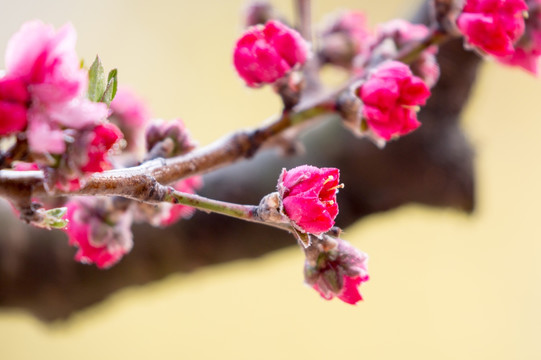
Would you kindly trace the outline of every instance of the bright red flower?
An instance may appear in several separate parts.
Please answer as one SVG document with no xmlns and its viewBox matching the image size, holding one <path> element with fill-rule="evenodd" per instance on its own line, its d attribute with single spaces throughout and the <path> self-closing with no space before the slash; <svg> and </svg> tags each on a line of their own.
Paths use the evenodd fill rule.
<svg viewBox="0 0 541 360">
<path fill-rule="evenodd" d="M 419 105 L 424 105 L 431 92 L 424 82 L 418 77 L 413 75 L 409 67 L 398 61 L 388 61 L 376 69 L 366 82 L 358 88 L 358 95 L 364 104 L 362 112 L 368 126 L 376 135 L 386 140 L 390 140 L 394 136 L 407 134 L 420 126 L 416 114 Z"/>
<path fill-rule="evenodd" d="M 538 75 L 538 61 L 541 56 L 541 0 L 527 0 L 526 2 L 528 6 L 528 17 L 525 22 L 525 29 L 524 34 L 515 44 L 515 49 L 513 53 L 506 57 L 498 57 L 497 60 L 504 64 L 512 66 L 518 66 L 535 75 Z"/>
<path fill-rule="evenodd" d="M 308 52 L 308 45 L 298 32 L 273 19 L 264 25 L 257 25 L 248 29 L 237 42 L 234 52 L 234 65 L 238 73 L 245 81 L 248 86 L 255 87 L 268 83 L 272 83 L 281 78 L 295 66 L 304 64 L 307 58 Z"/>
<path fill-rule="evenodd" d="M 464 35 L 469 44 L 476 47 L 491 55 L 498 57 L 504 57 L 513 53 L 514 49 L 514 44 L 522 35 L 524 31 L 524 12 L 527 11 L 527 6 L 524 0 L 467 0 L 461 14 L 457 19 L 457 25 Z"/>
<path fill-rule="evenodd" d="M 337 190 L 342 186 L 339 183 L 339 170 L 335 168 L 318 168 L 313 166 L 303 165 L 287 171 L 283 169 L 278 182 L 278 191 L 282 201 L 284 213 L 300 231 L 319 235 L 328 231 L 334 224 L 334 220 L 338 213 L 338 205 L 336 199 Z"/>
</svg>

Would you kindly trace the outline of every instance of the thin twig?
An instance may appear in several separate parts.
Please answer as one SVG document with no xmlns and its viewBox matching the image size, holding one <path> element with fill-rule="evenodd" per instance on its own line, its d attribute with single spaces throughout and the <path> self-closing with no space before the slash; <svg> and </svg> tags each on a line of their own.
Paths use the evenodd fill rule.
<svg viewBox="0 0 541 360">
<path fill-rule="evenodd" d="M 301 35 L 310 43 L 311 43 L 315 54 L 316 53 L 315 48 L 316 44 L 314 44 L 312 34 L 311 5 L 311 0 L 295 0 L 298 26 L 297 27 Z M 305 83 L 304 96 L 308 96 L 319 91 L 321 87 L 321 83 L 319 77 L 319 72 L 320 64 L 317 56 L 313 56 L 307 60 L 307 61 L 303 68 L 304 77 Z"/>
<path fill-rule="evenodd" d="M 298 20 L 298 27 L 299 31 L 303 37 L 305 39 L 310 42 L 312 41 L 311 26 L 311 0 L 296 0 L 296 8 Z"/>
</svg>

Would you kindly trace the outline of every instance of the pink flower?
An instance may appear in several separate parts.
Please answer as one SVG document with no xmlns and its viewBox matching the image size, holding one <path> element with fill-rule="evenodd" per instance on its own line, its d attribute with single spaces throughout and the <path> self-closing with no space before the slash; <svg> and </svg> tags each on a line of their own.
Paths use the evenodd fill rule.
<svg viewBox="0 0 541 360">
<path fill-rule="evenodd" d="M 506 57 L 498 57 L 497 60 L 504 64 L 512 66 L 518 66 L 535 75 L 538 75 L 538 61 L 541 54 L 541 0 L 528 0 L 527 2 L 529 15 L 525 22 L 525 29 L 524 34 L 515 45 L 515 49 L 513 53 Z"/>
<path fill-rule="evenodd" d="M 522 35 L 524 31 L 524 12 L 528 9 L 524 0 L 466 0 L 465 6 L 457 19 L 457 25 L 464 35 L 469 44 L 476 47 L 489 54 L 498 57 L 504 57 L 513 53 L 514 49 L 513 45 Z"/>
<path fill-rule="evenodd" d="M 285 214 L 300 231 L 319 235 L 330 230 L 338 213 L 338 205 L 336 199 L 337 189 L 341 187 L 339 183 L 339 170 L 335 168 L 318 168 L 313 166 L 303 165 L 287 171 L 283 169 L 278 182 L 278 192 L 282 201 L 283 209 Z"/>
<path fill-rule="evenodd" d="M 277 21 L 272 20 L 263 25 L 259 25 L 249 28 L 237 42 L 234 52 L 234 65 L 239 75 L 244 79 L 248 86 L 256 87 L 266 83 L 272 83 L 281 78 L 295 66 L 304 64 L 307 58 L 308 50 L 308 45 L 299 33 Z"/>
<path fill-rule="evenodd" d="M 29 94 L 24 83 L 20 78 L 12 77 L 0 78 L 0 136 L 8 135 L 22 131 L 26 128 L 27 122 L 27 109 L 30 98 Z"/>
<path fill-rule="evenodd" d="M 424 82 L 419 78 L 413 75 L 410 70 L 405 64 L 395 61 L 388 61 L 377 68 L 369 78 L 358 90 L 358 95 L 364 104 L 362 112 L 368 126 L 376 135 L 386 140 L 390 140 L 392 136 L 404 135 L 414 130 L 420 126 L 416 114 L 417 106 L 424 105 L 431 92 Z"/>
<path fill-rule="evenodd" d="M 100 269 L 108 268 L 117 263 L 133 247 L 132 236 L 130 229 L 131 223 L 131 211 L 115 211 L 111 204 L 111 199 L 85 198 L 87 199 L 73 200 L 66 204 L 68 224 L 64 230 L 68 236 L 70 245 L 79 247 L 74 260 L 87 264 L 96 264 Z"/>
<path fill-rule="evenodd" d="M 367 255 L 351 246 L 350 244 L 341 239 L 324 236 L 323 241 L 329 241 L 336 242 L 335 247 L 330 250 L 322 250 L 321 245 L 311 257 L 307 256 L 304 270 L 306 283 L 312 286 L 325 299 L 330 300 L 336 296 L 341 300 L 349 304 L 354 304 L 363 299 L 358 289 L 360 284 L 369 280 L 366 263 L 368 259 Z"/>
<path fill-rule="evenodd" d="M 86 90 L 87 82 L 87 74 L 85 70 L 81 69 L 79 59 L 75 51 L 76 33 L 72 25 L 68 24 L 57 31 L 51 26 L 36 20 L 25 23 L 17 33 L 11 37 L 8 43 L 5 58 L 6 73 L 24 80 L 27 85 L 31 85 L 31 94 L 41 102 L 47 104 L 67 101 L 79 95 L 83 95 Z"/>
<path fill-rule="evenodd" d="M 95 127 L 93 131 L 93 137 L 87 149 L 88 161 L 81 169 L 84 172 L 101 172 L 111 168 L 111 165 L 106 158 L 109 151 L 118 140 L 122 138 L 122 134 L 118 128 L 114 124 L 106 123 Z"/>
</svg>

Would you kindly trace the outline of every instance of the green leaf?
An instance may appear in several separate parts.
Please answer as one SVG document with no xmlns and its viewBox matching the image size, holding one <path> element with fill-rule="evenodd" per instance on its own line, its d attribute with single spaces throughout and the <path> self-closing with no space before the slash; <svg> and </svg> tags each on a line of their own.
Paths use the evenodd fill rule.
<svg viewBox="0 0 541 360">
<path fill-rule="evenodd" d="M 53 221 L 49 223 L 50 228 L 61 229 L 65 228 L 67 226 L 68 222 L 68 220 L 62 219 L 54 221 Z"/>
<path fill-rule="evenodd" d="M 46 228 L 62 229 L 68 224 L 68 220 L 63 218 L 67 212 L 67 207 L 63 207 L 59 208 L 54 208 L 46 211 L 45 214 L 44 224 Z"/>
<path fill-rule="evenodd" d="M 116 94 L 118 85 L 117 73 L 117 69 L 114 69 L 110 71 L 108 75 L 107 86 L 103 94 L 101 101 L 107 103 L 109 106 Z"/>
<path fill-rule="evenodd" d="M 54 208 L 47 211 L 47 214 L 50 216 L 57 218 L 61 218 L 65 215 L 67 211 L 67 207 L 63 207 L 59 208 Z"/>
<path fill-rule="evenodd" d="M 106 89 L 105 71 L 98 55 L 91 66 L 89 70 L 88 98 L 92 101 L 97 102 L 101 99 Z"/>
</svg>

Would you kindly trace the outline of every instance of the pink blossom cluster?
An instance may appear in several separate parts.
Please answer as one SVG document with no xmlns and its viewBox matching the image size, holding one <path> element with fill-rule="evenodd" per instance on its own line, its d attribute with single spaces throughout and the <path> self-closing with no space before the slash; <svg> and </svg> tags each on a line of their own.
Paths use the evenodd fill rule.
<svg viewBox="0 0 541 360">
<path fill-rule="evenodd" d="M 92 102 L 86 98 L 88 79 L 87 72 L 81 68 L 75 49 L 76 34 L 74 29 L 69 23 L 57 31 L 51 26 L 38 21 L 33 21 L 24 24 L 18 32 L 9 40 L 5 57 L 5 74 L 0 79 L 0 137 L 25 132 L 30 156 L 27 160 L 35 162 L 44 169 L 62 169 L 62 174 L 50 175 L 50 182 L 62 188 L 78 187 L 79 180 L 84 173 L 102 171 L 110 166 L 105 158 L 106 154 L 121 137 L 120 131 L 113 125 L 103 123 L 108 115 L 107 104 Z"/>
<path fill-rule="evenodd" d="M 283 77 L 293 69 L 305 63 L 308 56 L 308 45 L 298 32 L 275 20 L 271 20 L 264 25 L 257 25 L 249 28 L 241 37 L 236 44 L 233 58 L 235 67 L 238 73 L 248 86 L 252 87 L 256 87 L 266 84 L 271 84 Z"/>
<path fill-rule="evenodd" d="M 94 264 L 101 269 L 108 268 L 120 261 L 123 256 L 130 251 L 133 245 L 132 233 L 130 229 L 132 222 L 132 212 L 117 208 L 112 198 L 101 198 L 96 197 L 71 200 L 66 204 L 68 224 L 64 230 L 69 237 L 69 244 L 78 248 L 75 258 L 79 262 L 87 264 Z"/>
<path fill-rule="evenodd" d="M 304 165 L 288 170 L 283 169 L 278 181 L 278 192 L 282 201 L 283 211 L 297 229 L 303 232 L 319 235 L 330 230 L 334 224 L 334 220 L 338 213 L 338 206 L 336 198 L 337 191 L 341 186 L 339 182 L 339 170 L 335 168 L 319 168 L 312 166 Z"/>
<path fill-rule="evenodd" d="M 196 145 L 184 123 L 180 118 L 169 121 L 165 121 L 161 119 L 153 119 L 148 125 L 145 132 L 146 146 L 148 153 L 148 159 L 159 157 L 168 158 L 185 154 L 192 150 Z M 150 204 L 138 204 L 135 212 L 136 220 L 150 223 L 151 225 L 163 227 L 172 225 L 183 218 L 186 219 L 192 216 L 195 211 L 195 208 L 180 204 L 161 203 L 156 205 Z M 183 179 L 173 184 L 172 187 L 176 190 L 184 193 L 193 194 L 203 186 L 202 176 L 194 176 L 189 178 Z"/>
<path fill-rule="evenodd" d="M 79 248 L 74 258 L 80 262 L 87 264 L 94 264 L 100 268 L 108 268 L 117 263 L 133 247 L 132 234 L 130 228 L 133 220 L 141 222 L 147 222 L 155 226 L 169 226 L 183 218 L 189 218 L 196 209 L 180 204 L 161 203 L 156 205 L 141 203 L 132 203 L 124 199 L 100 198 L 96 197 L 71 200 L 66 204 L 68 225 L 65 229 L 69 239 L 69 244 Z M 170 145 L 166 146 L 168 156 L 173 156 L 190 151 L 194 144 L 184 124 L 180 119 L 168 122 L 157 120 L 149 122 L 146 131 L 147 142 L 154 144 L 149 146 L 151 153 L 153 148 L 162 147 L 164 142 Z M 102 159 L 100 146 L 107 146 L 107 142 L 113 140 L 105 133 L 94 138 L 90 159 L 89 166 L 98 166 Z M 173 186 L 178 191 L 193 194 L 202 186 L 202 180 L 199 175 L 176 182 Z M 134 113 L 131 118 L 139 118 L 143 104 L 139 102 L 137 97 L 129 97 L 128 103 L 132 105 L 131 109 Z M 101 131 L 113 124 L 104 124 L 95 127 Z M 124 120 L 129 121 L 130 116 L 125 116 Z"/>
<path fill-rule="evenodd" d="M 407 134 L 420 126 L 416 113 L 419 105 L 424 105 L 431 92 L 421 78 L 413 75 L 409 67 L 398 61 L 387 61 L 373 71 L 367 80 L 357 90 L 357 94 L 363 103 L 362 114 L 369 128 L 378 137 L 387 141 L 394 137 Z"/>
<path fill-rule="evenodd" d="M 360 284 L 369 280 L 367 265 L 368 256 L 364 253 L 356 249 L 345 241 L 339 238 L 332 238 L 328 236 L 324 236 L 323 241 L 327 243 L 317 249 L 317 253 L 306 260 L 304 270 L 306 284 L 312 286 L 324 299 L 331 300 L 334 296 L 349 304 L 355 304 L 363 299 L 358 289 Z M 331 249 L 325 249 L 330 243 L 334 243 Z"/>
</svg>

